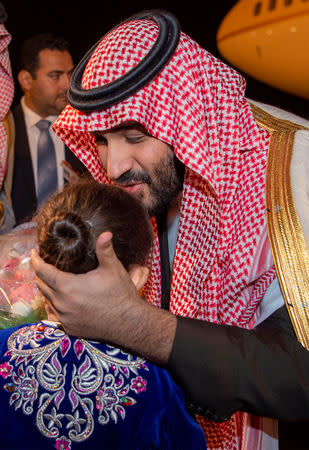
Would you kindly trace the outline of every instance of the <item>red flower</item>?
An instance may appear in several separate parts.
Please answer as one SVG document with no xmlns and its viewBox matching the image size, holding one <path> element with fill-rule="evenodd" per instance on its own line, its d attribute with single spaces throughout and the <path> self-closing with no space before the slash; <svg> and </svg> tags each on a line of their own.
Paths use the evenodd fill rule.
<svg viewBox="0 0 309 450">
<path fill-rule="evenodd" d="M 136 378 L 134 378 L 131 382 L 131 389 L 135 390 L 136 393 L 139 394 L 142 392 L 146 391 L 146 387 L 147 381 L 142 378 L 140 376 Z"/>
<path fill-rule="evenodd" d="M 6 362 L 0 365 L 0 376 L 3 376 L 1 377 L 6 378 L 11 375 L 13 367 L 8 363 Z"/>
<path fill-rule="evenodd" d="M 61 436 L 60 438 L 56 440 L 56 449 L 59 450 L 70 450 L 71 448 L 71 441 L 66 438 L 67 437 Z"/>
</svg>

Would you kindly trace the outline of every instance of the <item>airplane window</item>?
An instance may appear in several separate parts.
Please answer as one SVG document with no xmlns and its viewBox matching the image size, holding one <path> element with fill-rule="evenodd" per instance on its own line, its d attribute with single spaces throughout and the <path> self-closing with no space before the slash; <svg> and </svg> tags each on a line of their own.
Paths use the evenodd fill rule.
<svg viewBox="0 0 309 450">
<path fill-rule="evenodd" d="M 261 3 L 260 1 L 256 3 L 254 10 L 254 16 L 258 16 L 260 14 L 262 5 L 262 1 Z"/>
<path fill-rule="evenodd" d="M 276 0 L 270 0 L 269 3 L 268 9 L 270 10 L 274 10 L 276 6 Z"/>
</svg>

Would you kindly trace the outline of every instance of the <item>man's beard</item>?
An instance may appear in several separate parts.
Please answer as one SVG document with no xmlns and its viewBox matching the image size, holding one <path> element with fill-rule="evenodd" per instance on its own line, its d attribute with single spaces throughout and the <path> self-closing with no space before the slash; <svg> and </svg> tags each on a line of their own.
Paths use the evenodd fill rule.
<svg viewBox="0 0 309 450">
<path fill-rule="evenodd" d="M 147 210 L 150 217 L 154 216 L 158 216 L 166 212 L 182 189 L 183 185 L 185 166 L 177 159 L 172 151 L 164 158 L 162 158 L 154 167 L 151 175 L 145 172 L 138 172 L 130 171 L 126 172 L 119 177 L 115 182 L 119 185 L 132 182 L 141 182 L 149 185 L 150 203 L 145 203 L 143 192 L 137 195 Z"/>
</svg>

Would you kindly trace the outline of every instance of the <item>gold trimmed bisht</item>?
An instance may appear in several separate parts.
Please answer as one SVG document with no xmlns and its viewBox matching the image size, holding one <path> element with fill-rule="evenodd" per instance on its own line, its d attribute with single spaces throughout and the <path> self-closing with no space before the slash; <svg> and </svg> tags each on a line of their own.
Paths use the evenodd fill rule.
<svg viewBox="0 0 309 450">
<path fill-rule="evenodd" d="M 303 346 L 309 350 L 309 249 L 296 210 L 292 193 L 290 169 L 295 133 L 306 128 L 300 125 L 273 116 L 254 105 L 251 105 L 255 119 L 260 126 L 270 132 L 270 140 L 266 172 L 266 207 L 268 235 L 272 251 L 278 278 L 288 312 L 298 339 Z"/>
</svg>

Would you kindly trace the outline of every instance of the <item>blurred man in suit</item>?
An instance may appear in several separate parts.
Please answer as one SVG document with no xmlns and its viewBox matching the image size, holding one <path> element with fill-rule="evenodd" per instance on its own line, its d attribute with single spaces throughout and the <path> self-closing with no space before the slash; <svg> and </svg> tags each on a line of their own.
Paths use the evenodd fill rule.
<svg viewBox="0 0 309 450">
<path fill-rule="evenodd" d="M 68 43 L 61 38 L 48 34 L 39 34 L 28 39 L 22 44 L 18 76 L 18 80 L 24 94 L 20 102 L 13 110 L 15 125 L 15 157 L 12 194 L 12 200 L 17 225 L 30 219 L 37 208 L 42 203 L 56 190 L 61 190 L 65 181 L 69 181 L 70 177 L 83 170 L 80 162 L 53 132 L 52 125 L 67 103 L 67 91 L 74 66 Z M 42 155 L 41 150 L 42 145 L 47 145 L 47 157 Z"/>
</svg>

